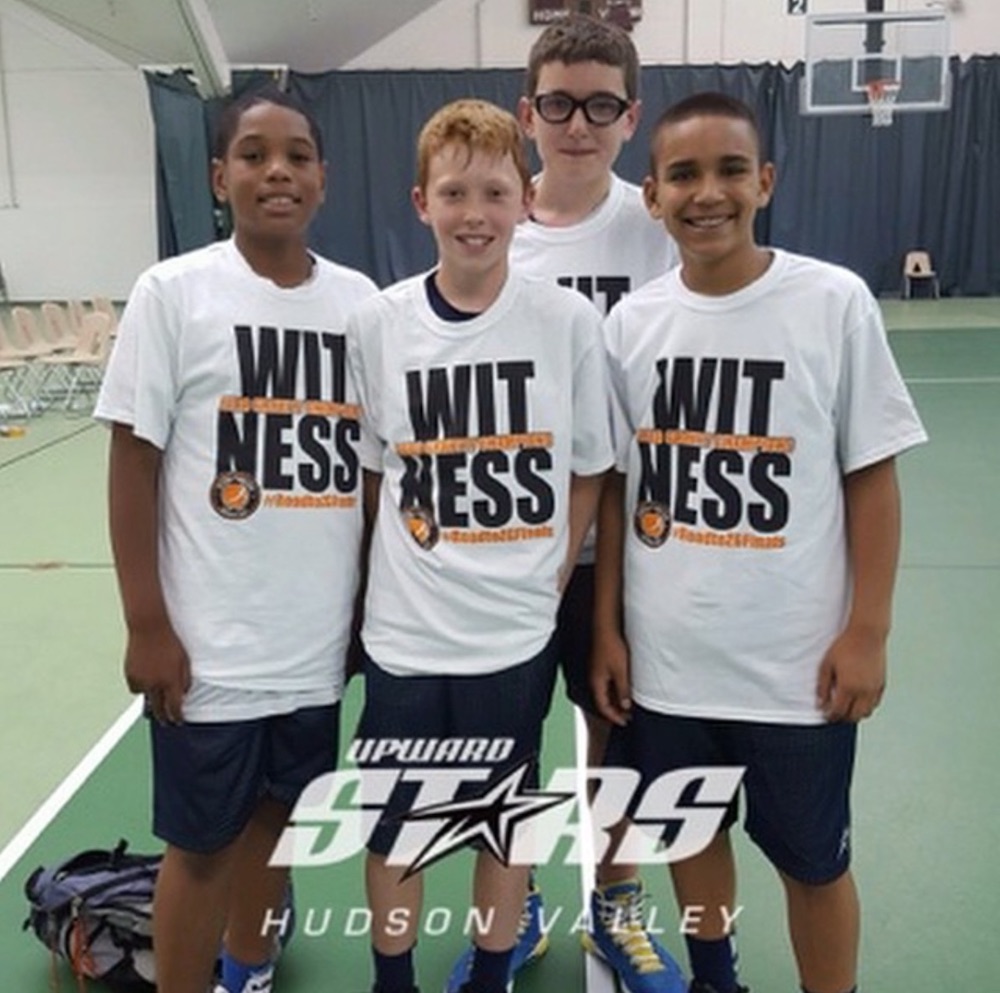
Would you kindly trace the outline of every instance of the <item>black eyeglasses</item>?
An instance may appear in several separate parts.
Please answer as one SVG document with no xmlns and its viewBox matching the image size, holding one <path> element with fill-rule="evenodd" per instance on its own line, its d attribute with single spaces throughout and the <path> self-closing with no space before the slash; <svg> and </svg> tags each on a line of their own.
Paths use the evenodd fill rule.
<svg viewBox="0 0 1000 993">
<path fill-rule="evenodd" d="M 559 91 L 535 95 L 533 106 L 544 121 L 553 124 L 567 123 L 573 116 L 577 109 L 581 109 L 586 120 L 593 126 L 608 126 L 618 120 L 631 106 L 631 102 L 612 93 L 600 92 L 592 94 L 583 99 L 577 99 L 567 93 Z"/>
</svg>

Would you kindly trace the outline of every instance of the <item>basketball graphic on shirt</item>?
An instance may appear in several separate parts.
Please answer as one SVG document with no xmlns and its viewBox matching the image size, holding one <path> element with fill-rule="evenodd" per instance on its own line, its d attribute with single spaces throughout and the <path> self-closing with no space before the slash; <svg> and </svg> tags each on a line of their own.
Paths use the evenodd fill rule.
<svg viewBox="0 0 1000 993">
<path fill-rule="evenodd" d="M 211 505 L 219 515 L 230 520 L 242 520 L 252 515 L 260 505 L 261 497 L 260 486 L 253 476 L 245 472 L 234 471 L 219 474 L 213 482 L 210 492 Z"/>
<path fill-rule="evenodd" d="M 416 543 L 424 550 L 430 550 L 437 544 L 440 534 L 439 528 L 430 511 L 423 507 L 416 506 L 404 510 L 403 514 L 409 533 Z"/>
<path fill-rule="evenodd" d="M 660 548 L 669 537 L 671 526 L 670 512 L 664 504 L 654 501 L 642 501 L 637 505 L 633 520 L 635 534 L 644 545 L 651 548 Z"/>
</svg>

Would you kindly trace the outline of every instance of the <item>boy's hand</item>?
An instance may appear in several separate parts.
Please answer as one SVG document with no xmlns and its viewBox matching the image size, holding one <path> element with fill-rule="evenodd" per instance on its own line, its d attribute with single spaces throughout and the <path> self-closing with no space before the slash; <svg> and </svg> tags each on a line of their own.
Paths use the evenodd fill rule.
<svg viewBox="0 0 1000 993">
<path fill-rule="evenodd" d="M 844 720 L 857 722 L 871 715 L 880 703 L 886 684 L 886 638 L 875 633 L 848 626 L 830 647 L 820 667 L 817 686 L 818 702 L 828 721 Z"/>
<path fill-rule="evenodd" d="M 590 680 L 596 704 L 601 715 L 611 723 L 622 726 L 627 723 L 631 709 L 628 647 L 619 633 L 596 635 L 591 659 Z"/>
<path fill-rule="evenodd" d="M 181 723 L 183 719 L 182 707 L 183 699 L 191 684 L 190 663 L 185 649 L 169 622 L 149 628 L 129 630 L 124 667 L 126 681 L 130 692 L 144 694 L 152 714 L 159 723 Z"/>
</svg>

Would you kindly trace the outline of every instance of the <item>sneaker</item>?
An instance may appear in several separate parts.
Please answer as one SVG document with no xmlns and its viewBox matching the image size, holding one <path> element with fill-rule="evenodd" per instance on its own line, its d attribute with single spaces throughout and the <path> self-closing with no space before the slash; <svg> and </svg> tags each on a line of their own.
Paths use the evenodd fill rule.
<svg viewBox="0 0 1000 993">
<path fill-rule="evenodd" d="M 272 982 L 275 968 L 271 965 L 266 968 L 248 975 L 241 989 L 234 991 L 230 991 L 221 980 L 217 980 L 213 993 L 272 993 Z"/>
<path fill-rule="evenodd" d="M 296 914 L 293 888 L 291 879 L 289 879 L 280 913 L 272 917 L 272 927 L 275 931 L 272 946 L 271 964 L 268 969 L 249 976 L 242 989 L 231 993 L 271 993 L 274 964 L 280 956 L 295 930 Z M 230 993 L 222 981 L 223 962 L 227 954 L 224 947 L 220 951 L 215 967 L 215 981 L 211 993 Z"/>
<path fill-rule="evenodd" d="M 522 910 L 517 933 L 517 942 L 512 954 L 508 990 L 513 990 L 513 977 L 522 968 L 544 955 L 549 945 L 549 940 L 542 928 L 542 898 L 539 890 L 532 881 Z M 458 959 L 453 967 L 445 988 L 445 993 L 462 993 L 470 977 L 474 949 L 471 945 Z"/>
<path fill-rule="evenodd" d="M 688 993 L 687 983 L 677 963 L 645 926 L 645 894 L 640 880 L 630 880 L 595 888 L 591 898 L 590 930 L 582 935 L 582 942 L 587 951 L 604 960 L 616 974 L 623 989 L 629 993 Z"/>
</svg>

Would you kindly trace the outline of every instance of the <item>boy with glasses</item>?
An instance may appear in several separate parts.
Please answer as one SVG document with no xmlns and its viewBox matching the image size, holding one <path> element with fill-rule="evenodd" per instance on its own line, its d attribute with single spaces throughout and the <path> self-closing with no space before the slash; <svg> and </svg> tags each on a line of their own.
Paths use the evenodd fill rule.
<svg viewBox="0 0 1000 993">
<path fill-rule="evenodd" d="M 510 255 L 512 267 L 580 290 L 605 316 L 622 296 L 667 270 L 678 261 L 676 249 L 644 207 L 640 188 L 617 177 L 612 169 L 624 143 L 633 136 L 640 116 L 638 54 L 628 34 L 612 24 L 581 15 L 573 15 L 546 28 L 529 52 L 525 94 L 520 101 L 517 115 L 526 134 L 535 144 L 543 168 L 532 180 L 533 195 L 529 217 L 516 228 Z M 674 993 L 685 988 L 680 973 L 668 952 L 649 934 L 643 919 L 643 891 L 635 866 L 609 863 L 597 866 L 597 888 L 591 898 L 591 932 L 585 936 L 585 947 L 610 963 L 630 993 Z M 588 729 L 588 767 L 601 766 L 610 727 L 597 711 L 588 678 L 593 610 L 593 540 L 589 535 L 559 607 L 555 645 L 569 697 L 582 710 Z M 540 924 L 542 898 L 533 886 L 526 903 L 514 964 L 517 969 L 545 951 L 546 943 Z M 460 959 L 456 972 L 468 968 Z"/>
</svg>

